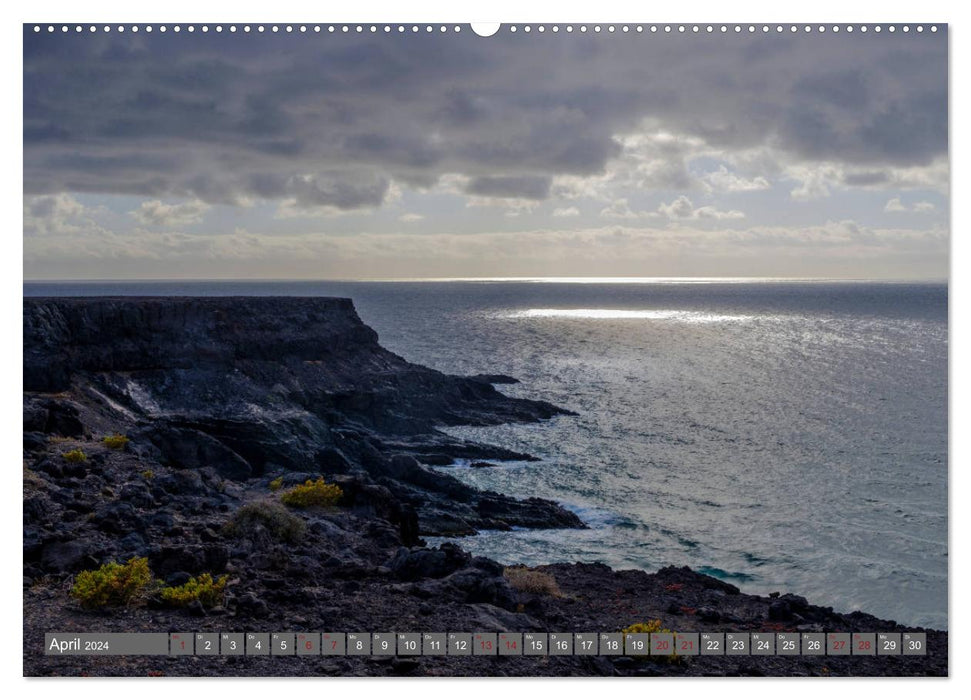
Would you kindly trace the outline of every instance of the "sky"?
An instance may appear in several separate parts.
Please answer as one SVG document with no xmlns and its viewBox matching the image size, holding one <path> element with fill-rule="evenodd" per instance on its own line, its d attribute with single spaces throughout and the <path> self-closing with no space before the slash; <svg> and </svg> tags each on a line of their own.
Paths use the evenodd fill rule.
<svg viewBox="0 0 971 700">
<path fill-rule="evenodd" d="M 576 277 L 782 277 L 946 279 L 949 259 L 948 68 L 946 31 L 916 33 L 593 33 L 501 31 L 488 39 L 470 32 L 336 33 L 125 32 L 37 33 L 24 27 L 24 279 Z"/>
</svg>

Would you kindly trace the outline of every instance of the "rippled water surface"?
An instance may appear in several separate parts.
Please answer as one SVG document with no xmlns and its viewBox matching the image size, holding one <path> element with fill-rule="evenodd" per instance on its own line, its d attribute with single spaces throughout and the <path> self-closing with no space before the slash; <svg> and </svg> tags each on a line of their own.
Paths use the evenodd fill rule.
<svg viewBox="0 0 971 700">
<path fill-rule="evenodd" d="M 353 298 L 363 320 L 379 332 L 382 344 L 410 360 L 453 373 L 508 373 L 523 382 L 502 391 L 547 400 L 577 412 L 542 424 L 453 429 L 454 433 L 535 454 L 540 462 L 504 464 L 493 469 L 449 468 L 466 482 L 512 494 L 553 498 L 576 510 L 592 527 L 584 531 L 486 533 L 462 541 L 465 547 L 506 562 L 601 561 L 615 567 L 654 569 L 665 564 L 683 564 L 733 582 L 749 592 L 793 591 L 842 610 L 860 609 L 907 623 L 947 627 L 947 291 L 944 285 L 785 282 L 688 284 L 467 282 L 399 282 L 25 284 L 25 294 L 262 294 L 339 295 Z"/>
</svg>

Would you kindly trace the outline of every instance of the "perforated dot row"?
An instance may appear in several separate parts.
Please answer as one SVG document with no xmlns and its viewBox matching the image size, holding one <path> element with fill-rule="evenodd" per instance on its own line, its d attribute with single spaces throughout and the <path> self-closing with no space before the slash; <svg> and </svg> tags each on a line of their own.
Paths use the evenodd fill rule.
<svg viewBox="0 0 971 700">
<path fill-rule="evenodd" d="M 890 32 L 938 32 L 938 25 L 674 25 L 581 25 L 507 25 L 499 30 L 511 33 L 561 33 L 603 33 L 751 33 L 789 33 Z M 212 25 L 33 25 L 33 32 L 91 33 L 130 32 L 186 32 L 299 33 L 442 33 L 463 31 L 460 25 Z"/>
<path fill-rule="evenodd" d="M 891 33 L 900 32 L 907 33 L 914 31 L 921 33 L 925 31 L 938 32 L 938 26 L 934 25 L 756 25 L 600 25 L 584 25 L 555 25 L 548 27 L 541 25 L 536 26 L 528 25 L 521 26 L 511 25 L 506 28 L 511 33 L 521 32 L 528 33 L 535 31 L 541 33 L 548 31 L 555 33 L 562 31 L 568 32 L 623 33 L 731 33 L 811 33 L 868 32 L 880 33 L 884 31 Z"/>
<path fill-rule="evenodd" d="M 154 31 L 162 33 L 198 32 L 261 33 L 374 33 L 409 32 L 414 33 L 451 32 L 458 33 L 463 31 L 461 26 L 431 25 L 211 25 L 51 25 L 34 25 L 33 29 L 35 33 L 45 32 L 52 33 L 59 31 L 63 33 L 73 32 L 78 33 L 87 32 L 92 33 L 129 32 L 136 33 L 140 31 L 150 33 Z"/>
</svg>

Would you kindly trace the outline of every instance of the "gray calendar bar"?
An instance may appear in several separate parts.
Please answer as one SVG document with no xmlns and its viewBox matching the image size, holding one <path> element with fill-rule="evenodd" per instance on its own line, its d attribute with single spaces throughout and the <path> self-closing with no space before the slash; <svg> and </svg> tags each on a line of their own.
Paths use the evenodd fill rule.
<svg viewBox="0 0 971 700">
<path fill-rule="evenodd" d="M 57 656 L 97 656 L 120 655 L 169 655 L 169 633 L 76 633 L 45 633 L 45 654 Z"/>
<path fill-rule="evenodd" d="M 321 653 L 325 656 L 345 656 L 347 649 L 347 641 L 345 633 L 327 632 L 321 633 Z"/>
<path fill-rule="evenodd" d="M 876 633 L 854 633 L 852 636 L 852 655 L 872 656 L 876 654 Z"/>
<path fill-rule="evenodd" d="M 169 654 L 172 656 L 190 656 L 194 655 L 195 651 L 194 643 L 195 637 L 194 633 L 187 632 L 185 633 L 170 633 L 169 646 Z"/>
<path fill-rule="evenodd" d="M 702 632 L 700 635 L 700 654 L 705 656 L 710 655 L 725 655 L 725 633 Z"/>
<path fill-rule="evenodd" d="M 522 655 L 523 636 L 522 633 L 499 633 L 498 646 L 498 654 L 501 656 L 517 656 Z"/>
<path fill-rule="evenodd" d="M 699 654 L 700 642 L 699 633 L 677 633 L 675 637 L 675 653 L 679 656 L 694 656 Z"/>
<path fill-rule="evenodd" d="M 805 632 L 673 632 L 634 633 L 608 632 L 476 632 L 472 633 L 386 632 L 248 632 L 188 632 L 165 633 L 46 633 L 44 654 L 56 656 L 156 655 L 173 657 L 231 655 L 289 657 L 326 656 L 596 656 L 750 656 L 887 656 L 927 654 L 927 634 L 922 632 Z"/>
<path fill-rule="evenodd" d="M 893 655 L 901 655 L 901 637 L 900 633 L 877 633 L 877 653 L 882 656 Z"/>
<path fill-rule="evenodd" d="M 214 632 L 212 633 L 195 633 L 195 651 L 196 655 L 211 656 L 219 655 L 219 634 Z"/>
<path fill-rule="evenodd" d="M 548 635 L 545 633 L 524 633 L 523 637 L 524 651 L 524 655 L 540 656 L 544 656 L 548 655 Z"/>
<path fill-rule="evenodd" d="M 392 632 L 377 632 L 372 634 L 372 655 L 380 655 L 393 656 L 397 654 L 396 641 L 396 635 Z"/>
<path fill-rule="evenodd" d="M 478 656 L 495 656 L 498 652 L 498 638 L 496 633 L 475 633 L 473 637 L 473 655 Z"/>
<path fill-rule="evenodd" d="M 572 633 L 554 632 L 549 634 L 549 655 L 556 656 L 573 655 L 574 651 L 574 641 Z"/>
<path fill-rule="evenodd" d="M 599 651 L 600 655 L 612 655 L 619 656 L 623 654 L 624 650 L 624 635 L 621 633 L 599 633 Z"/>
<path fill-rule="evenodd" d="M 295 633 L 271 633 L 271 652 L 273 656 L 292 656 L 296 654 Z"/>
<path fill-rule="evenodd" d="M 422 655 L 435 656 L 445 655 L 447 650 L 447 638 L 445 633 L 422 633 Z"/>
<path fill-rule="evenodd" d="M 727 656 L 744 655 L 750 655 L 750 633 L 730 632 L 725 634 L 725 652 Z"/>
<path fill-rule="evenodd" d="M 574 655 L 598 655 L 598 634 L 592 632 L 588 633 L 575 633 Z"/>
<path fill-rule="evenodd" d="M 902 633 L 902 651 L 903 655 L 926 655 L 926 633 Z"/>
<path fill-rule="evenodd" d="M 321 633 L 315 633 L 303 632 L 296 634 L 296 654 L 299 656 L 316 656 L 321 654 Z"/>
<path fill-rule="evenodd" d="M 650 651 L 651 655 L 662 656 L 669 656 L 675 652 L 674 633 L 651 633 L 651 638 Z"/>
<path fill-rule="evenodd" d="M 243 655 L 245 647 L 244 633 L 220 633 L 220 655 L 235 656 Z"/>
</svg>

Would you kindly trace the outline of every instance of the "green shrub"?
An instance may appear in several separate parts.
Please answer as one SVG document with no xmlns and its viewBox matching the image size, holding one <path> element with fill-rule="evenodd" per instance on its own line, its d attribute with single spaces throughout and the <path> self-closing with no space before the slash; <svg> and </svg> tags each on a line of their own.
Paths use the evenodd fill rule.
<svg viewBox="0 0 971 700">
<path fill-rule="evenodd" d="M 299 517 L 293 514 L 280 504 L 270 500 L 250 502 L 244 505 L 237 510 L 223 528 L 228 536 L 241 538 L 254 536 L 261 530 L 265 530 L 275 539 L 291 543 L 297 542 L 302 536 L 306 527 L 305 522 Z"/>
<path fill-rule="evenodd" d="M 125 436 L 117 433 L 112 435 L 106 436 L 101 440 L 103 444 L 110 449 L 123 450 L 130 440 Z"/>
<path fill-rule="evenodd" d="M 276 492 L 282 487 L 283 483 L 283 477 L 279 477 L 269 482 L 269 488 L 272 492 Z"/>
<path fill-rule="evenodd" d="M 141 471 L 141 476 L 147 480 L 151 480 L 154 478 L 154 474 L 153 470 L 149 469 L 146 470 L 142 472 Z"/>
<path fill-rule="evenodd" d="M 315 481 L 307 480 L 305 484 L 296 486 L 284 492 L 280 498 L 281 502 L 288 506 L 298 508 L 305 508 L 317 506 L 334 506 L 344 494 L 337 484 L 326 484 L 323 478 L 319 478 Z"/>
<path fill-rule="evenodd" d="M 69 462 L 76 463 L 87 462 L 87 455 L 80 449 L 73 449 L 62 454 L 62 457 Z"/>
<path fill-rule="evenodd" d="M 84 608 L 96 608 L 126 605 L 143 593 L 152 580 L 147 558 L 131 558 L 126 564 L 110 562 L 95 570 L 82 571 L 77 577 L 70 593 Z"/>
<path fill-rule="evenodd" d="M 196 600 L 200 601 L 204 606 L 213 607 L 222 603 L 227 580 L 225 575 L 216 580 L 208 573 L 204 573 L 197 577 L 192 577 L 184 585 L 173 587 L 164 587 L 161 591 L 161 597 L 164 602 L 175 607 L 183 607 Z"/>
</svg>

